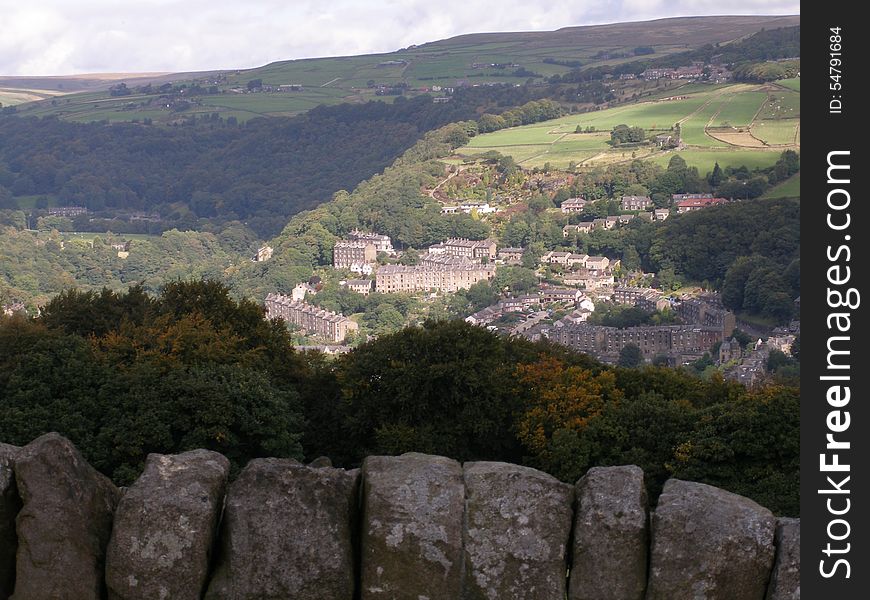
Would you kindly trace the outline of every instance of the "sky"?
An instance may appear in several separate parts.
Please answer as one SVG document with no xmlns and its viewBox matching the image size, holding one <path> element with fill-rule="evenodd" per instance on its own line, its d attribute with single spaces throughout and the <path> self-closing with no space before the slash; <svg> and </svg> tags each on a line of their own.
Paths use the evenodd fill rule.
<svg viewBox="0 0 870 600">
<path fill-rule="evenodd" d="M 0 0 L 0 75 L 63 75 L 87 73 L 186 71 L 249 68 L 279 60 L 385 52 L 467 33 L 506 31 L 545 31 L 566 27 L 695 15 L 783 15 L 800 13 L 799 1 L 785 0 L 431 0 L 33 0 Z"/>
</svg>

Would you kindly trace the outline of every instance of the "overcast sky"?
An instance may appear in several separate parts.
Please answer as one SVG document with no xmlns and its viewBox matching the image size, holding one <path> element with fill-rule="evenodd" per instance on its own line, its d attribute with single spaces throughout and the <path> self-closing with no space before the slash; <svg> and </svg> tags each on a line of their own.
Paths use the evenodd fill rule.
<svg viewBox="0 0 870 600">
<path fill-rule="evenodd" d="M 777 0 L 298 0 L 0 0 L 0 75 L 58 75 L 84 73 L 178 71 L 247 68 L 286 59 L 385 52 L 465 33 L 503 31 L 553 30 L 563 27 L 692 15 L 799 14 L 799 1 Z"/>
</svg>

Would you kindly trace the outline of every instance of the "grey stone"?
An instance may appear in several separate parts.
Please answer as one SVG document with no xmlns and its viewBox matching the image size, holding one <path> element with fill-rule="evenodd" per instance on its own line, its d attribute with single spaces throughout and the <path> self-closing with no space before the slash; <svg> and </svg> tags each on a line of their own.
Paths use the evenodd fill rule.
<svg viewBox="0 0 870 600">
<path fill-rule="evenodd" d="M 574 530 L 573 555 L 568 600 L 643 600 L 647 576 L 648 518 L 647 492 L 644 485 L 643 472 L 638 466 L 593 467 L 576 483 L 577 509 Z"/>
<path fill-rule="evenodd" d="M 353 527 L 356 516 L 358 478 L 342 470 L 328 467 L 310 468 L 292 459 L 252 459 L 229 489 L 221 532 L 221 547 L 217 566 L 206 595 L 206 600 L 252 600 L 290 598 L 297 600 L 351 600 L 354 593 L 354 574 Z"/>
<path fill-rule="evenodd" d="M 800 600 L 800 519 L 788 518 L 780 518 L 777 522 L 775 537 L 776 553 L 776 558 L 767 592 L 766 600 Z"/>
<path fill-rule="evenodd" d="M 200 600 L 207 579 L 210 557 L 222 508 L 230 463 L 223 455 L 206 450 L 196 450 L 176 455 L 149 454 L 142 474 L 121 499 L 116 510 L 112 534 L 107 551 L 106 578 L 109 600 Z"/>
<path fill-rule="evenodd" d="M 361 528 L 361 600 L 385 599 L 390 600 L 455 599 L 460 597 L 462 566 L 462 531 L 464 488 L 460 463 L 447 458 L 409 452 L 399 457 L 370 456 L 363 462 L 363 520 Z"/>
<path fill-rule="evenodd" d="M 314 468 L 329 467 L 333 466 L 330 458 L 325 456 L 320 456 L 312 461 L 309 466 Z"/>
<path fill-rule="evenodd" d="M 14 458 L 20 449 L 16 446 L 0 443 L 0 600 L 7 600 L 11 595 L 13 590 L 15 577 L 15 557 L 17 546 L 17 537 L 15 527 L 15 520 L 21 506 L 14 475 Z"/>
<path fill-rule="evenodd" d="M 758 600 L 764 597 L 774 557 L 774 539 L 775 519 L 769 510 L 746 498 L 708 485 L 672 479 L 667 481 L 652 518 L 652 548 L 647 600 Z"/>
<path fill-rule="evenodd" d="M 573 487 L 535 469 L 498 462 L 472 462 L 464 464 L 464 478 L 466 487 L 465 548 L 465 587 L 463 599 L 564 600 L 566 590 L 566 553 L 572 522 Z"/>
<path fill-rule="evenodd" d="M 97 600 L 104 596 L 104 570 L 105 550 L 111 533 L 113 513 L 120 494 L 110 480 L 93 469 L 69 440 L 54 432 L 40 437 L 21 449 L 15 459 L 16 481 L 23 504 L 17 518 L 18 548 L 16 562 L 16 581 L 13 600 Z"/>
</svg>

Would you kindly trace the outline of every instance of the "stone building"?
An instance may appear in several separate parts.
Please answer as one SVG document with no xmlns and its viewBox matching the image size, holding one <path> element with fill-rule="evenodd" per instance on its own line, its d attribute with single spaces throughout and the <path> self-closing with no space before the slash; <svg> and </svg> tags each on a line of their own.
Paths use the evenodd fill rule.
<svg viewBox="0 0 870 600">
<path fill-rule="evenodd" d="M 354 265 L 362 265 L 374 262 L 377 256 L 377 249 L 374 243 L 370 241 L 356 240 L 341 240 L 335 243 L 333 251 L 333 266 L 336 268 L 342 268 L 349 269 Z"/>
<path fill-rule="evenodd" d="M 349 289 L 349 290 L 362 295 L 367 295 L 372 292 L 374 280 L 366 279 L 349 279 L 341 284 Z"/>
<path fill-rule="evenodd" d="M 736 325 L 736 319 L 733 313 L 724 308 L 716 299 L 712 297 L 708 299 L 692 298 L 676 304 L 675 308 L 677 315 L 684 323 L 721 328 L 725 336 L 731 335 Z"/>
<path fill-rule="evenodd" d="M 715 327 L 691 326 L 680 325 L 620 328 L 581 323 L 552 330 L 549 335 L 552 340 L 575 349 L 592 355 L 604 360 L 615 360 L 626 345 L 633 344 L 639 347 L 645 359 L 651 359 L 659 355 L 682 356 L 699 356 L 710 349 L 716 343 L 722 341 L 722 329 Z"/>
<path fill-rule="evenodd" d="M 353 230 L 348 235 L 348 239 L 354 241 L 360 241 L 370 243 L 375 246 L 376 253 L 383 252 L 390 254 L 394 254 L 394 249 L 392 245 L 390 237 L 369 232 L 363 232 L 359 230 Z"/>
<path fill-rule="evenodd" d="M 433 255 L 442 254 L 453 256 L 460 256 L 479 261 L 484 258 L 490 260 L 494 260 L 497 255 L 496 249 L 497 247 L 496 241 L 491 239 L 477 241 L 459 238 L 451 238 L 442 243 L 431 246 L 428 250 L 428 253 Z"/>
<path fill-rule="evenodd" d="M 629 196 L 622 196 L 620 202 L 622 210 L 630 210 L 634 211 L 641 210 L 646 210 L 652 206 L 652 199 L 648 196 L 636 196 L 633 195 Z"/>
<path fill-rule="evenodd" d="M 345 316 L 299 301 L 293 301 L 291 297 L 282 294 L 270 293 L 265 298 L 266 315 L 268 319 L 282 318 L 285 322 L 298 326 L 304 333 L 324 338 L 332 342 L 342 342 L 349 332 L 358 330 L 360 325 Z"/>
<path fill-rule="evenodd" d="M 563 201 L 560 206 L 561 212 L 565 213 L 582 212 L 585 206 L 588 202 L 586 199 L 579 197 L 575 198 L 570 198 Z"/>
<path fill-rule="evenodd" d="M 466 289 L 479 281 L 491 279 L 495 276 L 495 266 L 471 262 L 451 262 L 446 263 L 428 262 L 416 266 L 394 265 L 386 265 L 379 268 L 376 273 L 376 291 L 383 293 L 412 292 L 435 290 L 442 292 L 455 292 L 461 289 Z"/>
</svg>

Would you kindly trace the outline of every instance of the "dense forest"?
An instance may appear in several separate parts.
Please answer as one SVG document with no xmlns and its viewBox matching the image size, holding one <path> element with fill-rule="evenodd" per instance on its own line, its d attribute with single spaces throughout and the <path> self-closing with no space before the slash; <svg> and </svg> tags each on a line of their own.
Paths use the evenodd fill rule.
<svg viewBox="0 0 870 600">
<path fill-rule="evenodd" d="M 781 514 L 798 515 L 799 391 L 775 380 L 753 391 L 717 377 L 703 381 L 687 371 L 658 367 L 635 369 L 606 367 L 566 348 L 500 336 L 460 321 L 435 322 L 382 337 L 330 362 L 321 353 L 296 353 L 284 324 L 264 321 L 262 309 L 249 301 L 234 302 L 226 286 L 209 280 L 171 283 L 155 298 L 136 286 L 123 293 L 69 291 L 52 300 L 38 319 L 0 316 L 0 441 L 23 444 L 46 431 L 57 431 L 71 439 L 91 463 L 122 485 L 138 476 L 148 452 L 173 453 L 203 446 L 227 454 L 236 473 L 251 457 L 278 456 L 309 460 L 324 454 L 341 466 L 355 467 L 366 454 L 418 451 L 447 455 L 460 460 L 501 460 L 531 465 L 572 483 L 592 465 L 636 464 L 643 468 L 653 498 L 669 476 L 707 482 L 748 496 Z"/>
<path fill-rule="evenodd" d="M 167 127 L 142 124 L 71 123 L 52 118 L 20 118 L 10 115 L 0 117 L 0 208 L 18 208 L 20 197 L 34 198 L 37 208 L 46 208 L 50 197 L 56 204 L 85 206 L 92 214 L 74 219 L 74 230 L 155 233 L 172 228 L 201 230 L 241 219 L 262 238 L 276 234 L 291 215 L 318 205 L 340 189 L 352 189 L 357 183 L 384 169 L 427 131 L 451 122 L 478 117 L 483 110 L 505 111 L 529 102 L 546 92 L 508 86 L 459 90 L 449 103 L 434 104 L 430 96 L 354 105 L 320 106 L 297 118 L 255 119 L 240 125 L 217 118 L 194 120 L 185 126 Z M 160 215 L 157 225 L 146 221 L 131 224 L 125 219 L 135 212 Z M 522 123 L 558 115 L 531 115 L 529 110 L 516 109 L 516 122 Z"/>
</svg>

